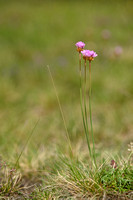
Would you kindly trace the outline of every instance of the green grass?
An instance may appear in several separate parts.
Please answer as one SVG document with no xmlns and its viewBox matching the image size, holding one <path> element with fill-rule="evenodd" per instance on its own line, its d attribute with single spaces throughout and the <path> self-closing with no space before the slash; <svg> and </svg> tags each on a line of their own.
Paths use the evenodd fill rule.
<svg viewBox="0 0 133 200">
<path fill-rule="evenodd" d="M 24 146 L 31 131 L 40 117 L 40 121 L 34 132 L 19 161 L 18 173 L 22 174 L 23 184 L 20 179 L 19 184 L 24 186 L 28 181 L 28 187 L 37 183 L 37 187 L 34 199 L 38 195 L 42 195 L 42 199 L 60 196 L 65 189 L 63 198 L 76 198 L 75 193 L 69 194 L 69 184 L 66 188 L 66 181 L 73 183 L 75 188 L 77 187 L 81 193 L 76 192 L 76 195 L 83 195 L 83 190 L 87 191 L 86 195 L 95 196 L 97 187 L 93 185 L 92 191 L 88 190 L 91 181 L 88 183 L 90 177 L 100 186 L 97 199 L 104 194 L 109 195 L 115 192 L 120 195 L 130 192 L 131 188 L 125 188 L 126 181 L 131 179 L 130 172 L 131 162 L 127 168 L 121 157 L 128 157 L 128 144 L 132 141 L 133 119 L 132 115 L 133 111 L 133 83 L 132 85 L 133 63 L 132 57 L 133 51 L 133 25 L 132 20 L 133 6 L 133 2 L 129 0 L 125 1 L 85 1 L 84 3 L 80 1 L 29 1 L 0 1 L 0 149 L 1 159 L 4 160 L 13 167 Z M 92 64 L 92 112 L 94 131 L 96 153 L 99 167 L 107 157 L 109 159 L 97 174 L 102 177 L 94 177 L 87 174 L 93 170 L 88 168 L 89 161 L 87 146 L 84 133 L 80 108 L 79 88 L 78 55 L 75 49 L 75 43 L 80 40 L 84 41 L 87 48 L 92 49 L 98 53 L 98 56 Z M 70 137 L 74 154 L 74 158 L 69 158 L 69 146 L 66 140 L 64 127 L 53 86 L 46 65 L 50 66 L 61 103 Z M 118 58 L 114 54 L 114 48 L 120 45 L 123 49 L 123 53 Z M 119 165 L 117 170 L 113 171 L 109 163 L 113 158 Z M 33 189 L 22 190 L 24 198 L 28 199 Z M 75 180 L 71 167 L 84 177 Z M 110 30 L 110 36 L 107 40 L 103 38 L 102 34 L 105 29 Z M 16 190 L 11 195 L 9 191 L 5 194 L 3 189 L 0 193 L 7 196 L 16 195 Z M 61 160 L 58 151 L 65 156 L 66 164 Z M 53 186 L 56 182 L 56 180 L 60 180 L 59 184 L 55 185 L 55 189 L 53 192 Z M 120 175 L 124 179 L 116 181 Z M 44 182 L 38 188 L 39 181 Z M 4 177 L 4 173 L 1 174 L 0 180 Z M 88 181 L 83 184 L 83 178 Z M 65 179 L 60 179 L 63 175 Z M 80 179 L 82 183 L 78 185 Z"/>
<path fill-rule="evenodd" d="M 130 159 L 125 162 L 121 157 L 119 164 L 118 162 L 116 168 L 112 167 L 109 162 L 110 158 L 109 158 L 100 165 L 97 170 L 93 170 L 90 163 L 84 160 L 83 162 L 79 161 L 78 159 L 74 160 L 70 160 L 70 159 L 64 156 L 59 156 L 58 162 L 54 162 L 54 166 L 51 170 L 51 174 L 45 176 L 43 183 L 43 187 L 37 189 L 31 196 L 34 200 L 39 198 L 42 199 L 46 198 L 47 199 L 51 198 L 56 199 L 90 199 L 88 198 L 97 199 L 105 198 L 109 197 L 110 199 L 127 198 L 131 198 L 133 188 L 132 181 L 133 170 L 131 167 Z"/>
</svg>

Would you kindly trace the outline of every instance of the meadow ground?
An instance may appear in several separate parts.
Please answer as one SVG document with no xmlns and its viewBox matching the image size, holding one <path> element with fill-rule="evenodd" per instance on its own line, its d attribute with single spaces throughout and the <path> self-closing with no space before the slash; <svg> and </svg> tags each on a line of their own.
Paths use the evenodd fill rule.
<svg viewBox="0 0 133 200">
<path fill-rule="evenodd" d="M 1 199 L 101 199 L 131 199 L 132 185 L 132 174 L 130 152 L 128 151 L 130 142 L 133 140 L 133 27 L 132 19 L 133 15 L 133 2 L 129 0 L 125 1 L 83 1 L 41 1 L 1 1 L 0 2 L 0 150 L 1 160 L 0 193 Z M 97 160 L 99 168 L 96 172 L 91 168 L 83 126 L 80 108 L 79 90 L 78 53 L 76 52 L 75 43 L 80 40 L 84 41 L 87 48 L 92 49 L 98 53 L 98 56 L 92 64 L 92 99 L 93 121 Z M 73 153 L 73 157 L 70 156 L 68 142 L 66 139 L 64 126 L 57 101 L 54 89 L 46 65 L 49 65 L 54 79 L 65 117 L 72 145 Z M 40 119 L 36 127 L 17 164 L 15 164 L 30 134 L 38 119 Z M 118 166 L 117 170 L 111 168 L 110 163 L 112 159 L 116 161 Z"/>
</svg>

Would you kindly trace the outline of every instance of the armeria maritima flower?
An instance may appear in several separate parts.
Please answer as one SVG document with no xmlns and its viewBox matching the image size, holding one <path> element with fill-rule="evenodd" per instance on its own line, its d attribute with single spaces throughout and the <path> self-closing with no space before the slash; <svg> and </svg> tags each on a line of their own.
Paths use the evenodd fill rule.
<svg viewBox="0 0 133 200">
<path fill-rule="evenodd" d="M 96 54 L 96 52 L 88 50 L 84 50 L 80 52 L 82 53 L 84 59 L 87 60 L 91 61 L 95 59 L 93 58 L 99 55 Z"/>
<path fill-rule="evenodd" d="M 77 48 L 77 51 L 80 53 L 83 49 L 85 45 L 85 43 L 81 41 L 80 41 L 75 44 Z"/>
</svg>

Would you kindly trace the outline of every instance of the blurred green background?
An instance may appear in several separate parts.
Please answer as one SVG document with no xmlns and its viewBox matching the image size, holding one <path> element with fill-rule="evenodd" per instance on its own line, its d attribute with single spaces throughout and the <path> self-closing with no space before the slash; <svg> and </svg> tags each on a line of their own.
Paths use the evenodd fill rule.
<svg viewBox="0 0 133 200">
<path fill-rule="evenodd" d="M 75 45 L 76 41 L 82 41 L 86 43 L 86 48 L 97 52 L 98 56 L 92 64 L 92 104 L 94 131 L 97 151 L 105 150 L 110 151 L 124 151 L 128 149 L 127 145 L 133 138 L 132 131 L 133 133 L 133 1 L 125 0 L 127 1 L 105 1 L 99 0 L 91 1 L 66 1 L 16 0 L 0 1 L 0 153 L 4 159 L 15 160 L 17 156 L 20 152 L 37 120 L 41 119 L 27 147 L 25 154 L 35 156 L 44 149 L 49 149 L 52 153 L 58 145 L 65 153 L 69 147 L 65 137 L 65 131 L 52 83 L 46 66 L 49 65 L 53 75 L 66 120 L 72 143 L 75 153 L 79 149 L 87 149 L 83 128 L 80 109 L 79 90 L 78 57 Z"/>
</svg>

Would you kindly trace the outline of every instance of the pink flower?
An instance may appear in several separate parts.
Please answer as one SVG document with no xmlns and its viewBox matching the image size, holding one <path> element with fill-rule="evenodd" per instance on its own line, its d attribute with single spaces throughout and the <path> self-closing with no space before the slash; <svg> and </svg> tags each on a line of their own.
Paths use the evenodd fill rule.
<svg viewBox="0 0 133 200">
<path fill-rule="evenodd" d="M 116 46 L 114 50 L 115 57 L 116 56 L 120 56 L 123 52 L 123 48 L 120 46 Z"/>
<path fill-rule="evenodd" d="M 94 60 L 94 57 L 98 56 L 96 53 L 96 52 L 88 50 L 84 50 L 80 52 L 82 53 L 84 59 L 86 59 L 90 61 Z"/>
<path fill-rule="evenodd" d="M 111 160 L 111 165 L 113 168 L 117 168 L 117 165 L 115 161 L 113 160 Z"/>
<path fill-rule="evenodd" d="M 82 51 L 85 45 L 85 43 L 81 41 L 80 41 L 75 44 L 77 48 L 77 51 L 80 52 Z"/>
<path fill-rule="evenodd" d="M 90 55 L 90 51 L 88 50 L 85 50 L 81 51 L 81 52 L 84 58 L 85 57 L 89 57 Z"/>
</svg>

